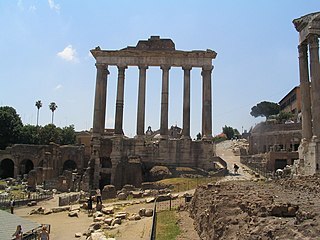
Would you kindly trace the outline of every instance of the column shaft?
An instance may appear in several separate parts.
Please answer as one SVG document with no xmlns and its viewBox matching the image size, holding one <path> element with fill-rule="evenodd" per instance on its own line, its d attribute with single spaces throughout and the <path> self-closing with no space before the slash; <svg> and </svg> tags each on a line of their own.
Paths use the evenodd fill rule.
<svg viewBox="0 0 320 240">
<path fill-rule="evenodd" d="M 211 139 L 212 137 L 212 107 L 211 86 L 211 74 L 213 67 L 214 66 L 204 66 L 202 69 L 203 86 L 202 109 L 202 135 L 203 139 Z"/>
<path fill-rule="evenodd" d="M 301 101 L 302 123 L 302 138 L 311 139 L 312 135 L 312 131 L 311 110 L 310 87 L 308 65 L 307 44 L 303 44 L 298 46 L 299 56 L 299 65 L 300 81 Z"/>
<path fill-rule="evenodd" d="M 168 133 L 168 103 L 169 83 L 169 72 L 170 66 L 161 66 L 162 72 L 162 85 L 161 104 L 161 112 L 160 131 L 160 135 L 164 137 L 167 137 Z"/>
<path fill-rule="evenodd" d="M 97 70 L 96 81 L 95 96 L 94 107 L 93 126 L 93 134 L 97 134 L 101 133 L 102 126 L 101 124 L 104 111 L 103 110 L 103 90 L 106 85 L 104 85 L 104 83 L 106 76 L 106 66 L 102 64 L 97 63 L 96 66 Z"/>
<path fill-rule="evenodd" d="M 192 67 L 190 66 L 185 66 L 183 67 L 184 73 L 184 85 L 183 104 L 183 123 L 182 138 L 189 139 L 190 139 L 190 72 Z"/>
<path fill-rule="evenodd" d="M 146 66 L 139 66 L 139 82 L 138 99 L 137 118 L 137 128 L 136 132 L 137 136 L 139 136 L 144 135 L 145 117 L 145 99 L 146 79 L 146 70 L 149 68 Z"/>
<path fill-rule="evenodd" d="M 107 89 L 107 76 L 109 73 L 109 72 L 106 65 L 106 68 L 104 68 L 102 76 L 103 81 L 102 82 L 102 90 L 101 88 L 102 94 L 101 92 L 102 100 L 102 111 L 100 123 L 101 129 L 100 129 L 101 134 L 104 134 L 105 125 L 106 113 L 106 107 Z"/>
<path fill-rule="evenodd" d="M 115 134 L 123 135 L 123 117 L 124 97 L 124 86 L 125 72 L 126 66 L 118 66 L 118 76 L 117 93 L 116 106 L 115 125 Z"/>
<path fill-rule="evenodd" d="M 312 107 L 311 109 L 312 113 L 313 135 L 320 137 L 320 74 L 319 53 L 319 43 L 318 36 L 314 35 L 312 35 L 309 39 L 310 62 L 310 67 L 311 87 L 312 94 L 311 95 Z"/>
</svg>

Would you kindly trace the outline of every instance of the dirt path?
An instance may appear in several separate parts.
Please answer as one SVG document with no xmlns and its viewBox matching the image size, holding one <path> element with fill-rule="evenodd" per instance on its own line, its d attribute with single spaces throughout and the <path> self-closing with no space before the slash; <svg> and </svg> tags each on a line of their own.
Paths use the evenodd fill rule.
<svg viewBox="0 0 320 240">
<path fill-rule="evenodd" d="M 216 145 L 216 155 L 222 158 L 227 163 L 227 167 L 229 171 L 229 175 L 228 175 L 219 182 L 227 181 L 252 180 L 254 177 L 250 174 L 250 170 L 244 165 L 240 163 L 240 156 L 235 156 L 232 150 L 233 150 L 235 144 L 237 143 L 236 140 L 227 140 L 229 141 L 224 141 Z M 234 174 L 234 164 L 236 164 L 240 167 L 238 171 L 238 174 Z"/>
</svg>

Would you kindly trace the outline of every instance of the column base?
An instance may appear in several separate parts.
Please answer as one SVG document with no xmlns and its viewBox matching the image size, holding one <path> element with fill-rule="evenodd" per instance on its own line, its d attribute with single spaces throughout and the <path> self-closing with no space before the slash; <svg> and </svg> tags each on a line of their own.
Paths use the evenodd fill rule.
<svg viewBox="0 0 320 240">
<path fill-rule="evenodd" d="M 192 140 L 190 136 L 183 136 L 185 135 L 181 136 L 181 138 L 179 139 L 186 140 Z"/>
<path fill-rule="evenodd" d="M 204 135 L 201 140 L 204 141 L 211 141 L 213 138 L 213 136 L 211 135 Z"/>
</svg>

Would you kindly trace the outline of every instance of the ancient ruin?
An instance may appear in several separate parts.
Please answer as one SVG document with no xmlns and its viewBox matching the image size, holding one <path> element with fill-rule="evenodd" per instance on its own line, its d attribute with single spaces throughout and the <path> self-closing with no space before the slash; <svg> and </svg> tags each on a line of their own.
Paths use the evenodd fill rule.
<svg viewBox="0 0 320 240">
<path fill-rule="evenodd" d="M 299 44 L 298 48 L 299 54 L 300 88 L 301 89 L 302 107 L 302 140 L 299 149 L 300 170 L 302 174 L 311 175 L 319 171 L 320 153 L 320 144 L 319 140 L 320 134 L 320 75 L 319 52 L 320 19 L 320 12 L 309 14 L 294 20 L 293 23 L 296 29 L 299 33 Z M 308 56 L 308 48 L 309 50 L 309 59 Z"/>
<path fill-rule="evenodd" d="M 138 187 L 148 174 L 149 170 L 154 166 L 160 165 L 172 168 L 182 166 L 194 167 L 208 170 L 215 169 L 215 164 L 221 159 L 215 158 L 211 142 L 212 136 L 212 102 L 211 85 L 212 61 L 217 55 L 213 50 L 199 51 L 184 51 L 176 50 L 174 42 L 170 39 L 162 39 L 157 36 L 152 36 L 147 40 L 140 40 L 135 47 L 129 47 L 119 50 L 102 50 L 99 46 L 90 51 L 96 60 L 96 66 L 97 70 L 93 120 L 92 149 L 88 172 L 91 187 L 99 187 L 103 189 L 103 185 L 112 184 L 118 188 L 126 184 L 132 184 Z M 158 137 L 147 141 L 145 131 L 146 74 L 149 66 L 161 67 L 162 73 L 160 132 Z M 181 138 L 171 139 L 168 134 L 169 71 L 173 67 L 180 67 L 184 72 L 183 119 L 182 134 Z M 127 139 L 123 131 L 124 86 L 125 80 L 125 70 L 129 67 L 139 67 L 139 84 L 137 110 L 137 120 L 136 137 Z M 190 73 L 193 68 L 202 68 L 202 141 L 192 141 L 190 134 Z M 118 66 L 118 77 L 114 133 L 112 137 L 105 135 L 106 104 L 108 66 Z"/>
</svg>

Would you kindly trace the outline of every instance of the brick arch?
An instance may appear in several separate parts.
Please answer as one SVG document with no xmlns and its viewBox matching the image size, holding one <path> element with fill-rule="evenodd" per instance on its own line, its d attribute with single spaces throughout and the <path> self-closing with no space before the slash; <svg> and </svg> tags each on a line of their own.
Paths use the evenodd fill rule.
<svg viewBox="0 0 320 240">
<path fill-rule="evenodd" d="M 13 160 L 9 158 L 5 158 L 0 161 L 0 179 L 2 179 L 10 177 L 14 177 L 14 168 L 15 164 Z"/>
<path fill-rule="evenodd" d="M 32 170 L 34 169 L 34 164 L 32 160 L 26 158 L 21 161 L 20 160 L 19 169 L 19 173 L 20 175 L 27 174 Z"/>
</svg>

